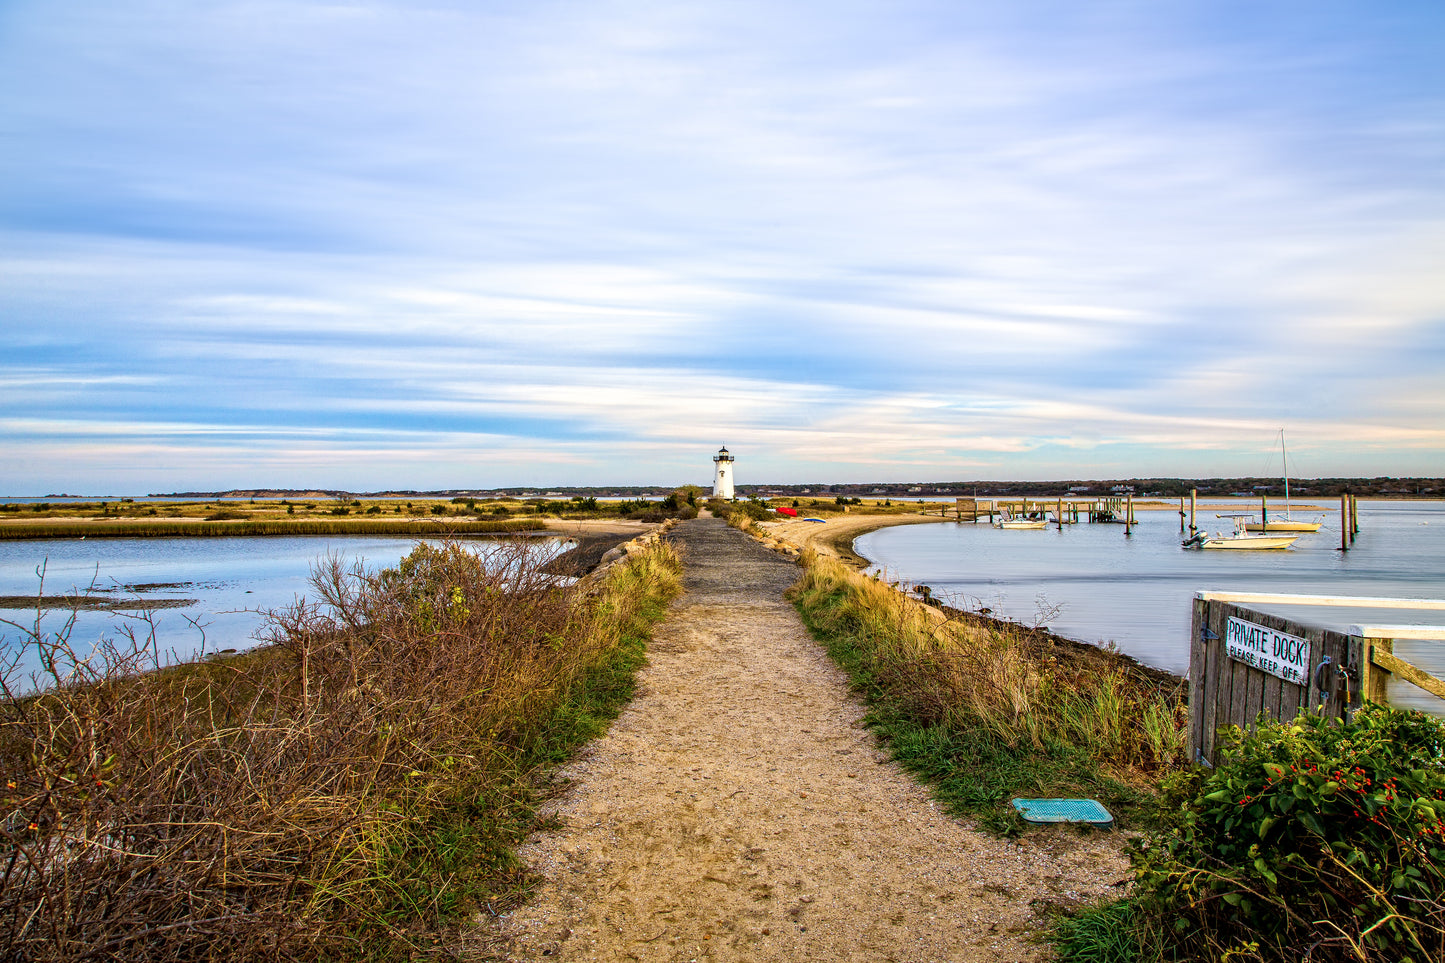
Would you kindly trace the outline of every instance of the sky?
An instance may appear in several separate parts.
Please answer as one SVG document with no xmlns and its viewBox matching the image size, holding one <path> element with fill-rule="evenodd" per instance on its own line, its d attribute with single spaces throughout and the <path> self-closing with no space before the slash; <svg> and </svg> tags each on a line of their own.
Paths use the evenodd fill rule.
<svg viewBox="0 0 1445 963">
<path fill-rule="evenodd" d="M 115 493 L 266 487 L 357 490 L 711 483 L 713 451 L 729 447 L 739 483 L 1232 476 L 1277 474 L 1282 427 L 1292 476 L 1445 475 L 1445 4 L 1426 2 L 1090 2 L 941 0 L 708 2 L 379 0 L 0 0 L 0 494 Z"/>
</svg>

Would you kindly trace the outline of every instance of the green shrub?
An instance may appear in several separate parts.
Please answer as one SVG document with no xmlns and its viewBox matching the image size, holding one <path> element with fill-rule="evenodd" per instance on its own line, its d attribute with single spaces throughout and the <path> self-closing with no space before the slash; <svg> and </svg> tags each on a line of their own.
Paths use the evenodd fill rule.
<svg viewBox="0 0 1445 963">
<path fill-rule="evenodd" d="M 1136 854 L 1135 908 L 1162 923 L 1171 958 L 1194 960 L 1283 960 L 1435 961 L 1445 958 L 1445 723 L 1425 715 L 1371 704 L 1346 724 L 1306 714 L 1289 723 L 1263 723 L 1252 736 L 1233 728 L 1221 748 L 1217 768 L 1183 773 L 1165 786 L 1172 822 L 1159 837 Z"/>
<path fill-rule="evenodd" d="M 754 521 L 769 520 L 777 518 L 768 508 L 766 504 L 755 501 L 732 502 L 715 498 L 708 502 L 709 509 L 716 516 L 728 520 L 731 525 L 734 515 Z"/>
</svg>

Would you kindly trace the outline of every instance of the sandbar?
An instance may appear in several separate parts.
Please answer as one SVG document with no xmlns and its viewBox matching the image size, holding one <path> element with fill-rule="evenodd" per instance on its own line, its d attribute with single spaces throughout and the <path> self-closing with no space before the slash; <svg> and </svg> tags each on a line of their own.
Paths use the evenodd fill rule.
<svg viewBox="0 0 1445 963">
<path fill-rule="evenodd" d="M 871 564 L 867 559 L 854 552 L 852 546 L 855 539 L 866 533 L 892 526 L 954 521 L 951 517 L 916 514 L 881 514 L 875 515 L 851 513 L 832 517 L 821 523 L 792 519 L 756 523 L 757 527 L 768 535 L 801 549 L 811 547 L 821 554 L 838 558 L 854 568 L 862 569 Z"/>
</svg>

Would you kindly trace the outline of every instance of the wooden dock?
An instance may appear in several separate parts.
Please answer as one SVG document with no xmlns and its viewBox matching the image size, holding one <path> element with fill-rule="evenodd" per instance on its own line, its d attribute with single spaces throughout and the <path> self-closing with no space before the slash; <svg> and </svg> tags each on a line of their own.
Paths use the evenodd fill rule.
<svg viewBox="0 0 1445 963">
<path fill-rule="evenodd" d="M 1061 527 L 1065 524 L 1075 524 L 1085 521 L 1092 523 L 1117 523 L 1132 527 L 1135 522 L 1132 496 L 1119 495 L 1087 498 L 1056 496 L 1049 498 L 996 498 L 956 497 L 956 520 L 977 523 L 980 518 L 986 518 L 991 524 L 995 516 L 1005 512 L 1014 517 L 1050 517 L 1050 522 Z"/>
</svg>

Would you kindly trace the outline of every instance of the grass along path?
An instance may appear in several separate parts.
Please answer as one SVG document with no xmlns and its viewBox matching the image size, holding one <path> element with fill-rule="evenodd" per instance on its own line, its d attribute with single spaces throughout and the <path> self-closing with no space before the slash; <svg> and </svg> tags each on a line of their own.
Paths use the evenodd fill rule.
<svg viewBox="0 0 1445 963">
<path fill-rule="evenodd" d="M 684 595 L 656 631 L 636 697 L 605 736 L 559 773 L 568 786 L 549 807 L 556 827 L 533 838 L 521 855 L 542 880 L 530 901 L 476 937 L 478 951 L 511 960 L 1004 960 L 1039 959 L 1046 952 L 1032 941 L 1049 906 L 1098 899 L 1129 872 L 1117 836 L 1043 832 L 1016 843 L 986 836 L 943 814 L 923 790 L 879 749 L 845 677 L 810 636 L 783 594 L 800 569 L 719 520 L 702 519 L 680 525 L 672 535 L 685 552 Z"/>
</svg>

